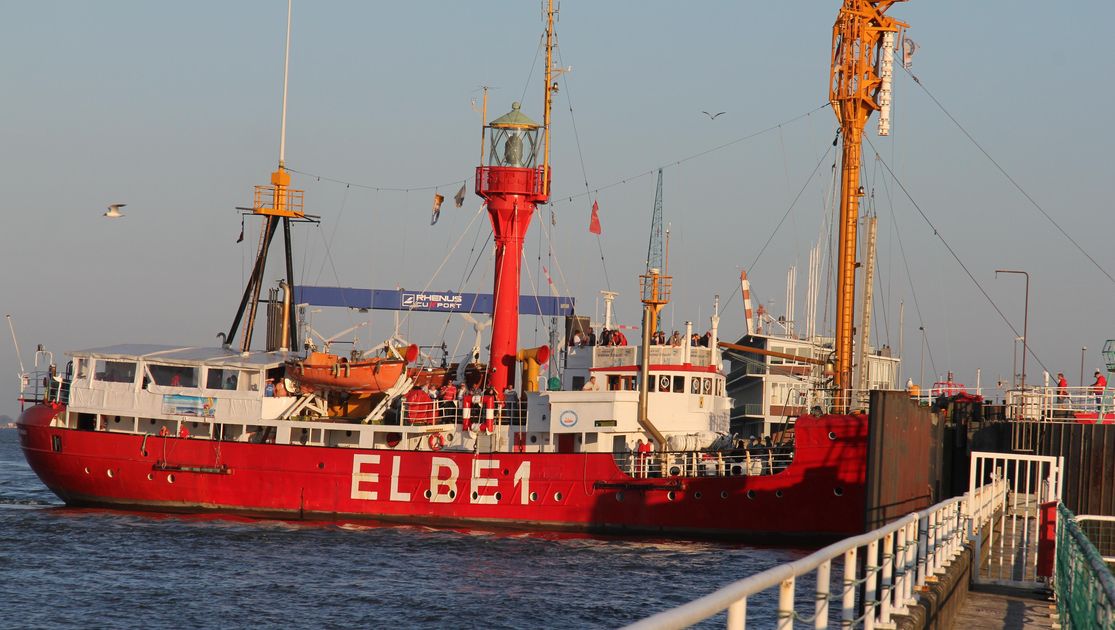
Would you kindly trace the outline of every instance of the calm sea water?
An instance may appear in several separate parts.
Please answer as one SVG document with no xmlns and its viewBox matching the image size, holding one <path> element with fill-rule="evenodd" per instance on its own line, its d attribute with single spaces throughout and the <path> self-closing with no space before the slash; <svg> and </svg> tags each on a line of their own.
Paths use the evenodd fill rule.
<svg viewBox="0 0 1115 630">
<path fill-rule="evenodd" d="M 24 461 L 15 430 L 0 430 L 0 627 L 252 627 L 551 628 L 616 627 L 708 593 L 732 581 L 804 555 L 805 551 L 674 540 L 633 540 L 365 524 L 358 525 L 248 520 L 229 517 L 188 517 L 67 508 L 39 482 Z M 748 602 L 748 620 L 760 628 L 773 626 L 773 591 Z M 708 627 L 724 627 L 722 618 Z"/>
</svg>

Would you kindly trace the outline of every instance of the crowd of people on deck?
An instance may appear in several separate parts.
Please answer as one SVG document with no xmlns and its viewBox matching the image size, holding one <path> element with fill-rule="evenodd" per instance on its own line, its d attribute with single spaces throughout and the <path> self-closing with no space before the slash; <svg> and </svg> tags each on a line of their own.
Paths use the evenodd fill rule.
<svg viewBox="0 0 1115 630">
<path fill-rule="evenodd" d="M 491 433 L 497 420 L 514 420 L 522 417 L 518 392 L 511 386 L 500 392 L 490 385 L 482 388 L 478 383 L 470 387 L 462 382 L 459 387 L 455 380 L 450 379 L 439 388 L 429 384 L 420 387 L 416 386 L 405 396 L 406 410 L 406 420 L 408 424 L 429 424 L 449 421 L 462 423 L 467 432 L 475 427 L 482 432 Z"/>
<path fill-rule="evenodd" d="M 628 340 L 622 331 L 618 329 L 603 329 L 599 338 L 591 327 L 587 331 L 575 330 L 570 338 L 570 346 L 574 347 L 593 346 L 628 346 Z M 683 335 L 676 329 L 668 338 L 664 330 L 658 330 L 651 334 L 650 344 L 655 345 L 680 347 L 683 342 Z M 711 340 L 711 332 L 705 332 L 702 336 L 694 333 L 690 336 L 689 345 L 693 347 L 709 347 Z"/>
</svg>

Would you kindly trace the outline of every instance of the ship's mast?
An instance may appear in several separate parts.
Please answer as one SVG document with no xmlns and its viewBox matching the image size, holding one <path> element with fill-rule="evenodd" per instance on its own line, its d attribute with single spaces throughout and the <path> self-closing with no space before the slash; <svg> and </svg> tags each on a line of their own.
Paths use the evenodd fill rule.
<svg viewBox="0 0 1115 630">
<path fill-rule="evenodd" d="M 881 108 L 879 95 L 884 83 L 881 69 L 884 36 L 908 25 L 884 15 L 891 5 L 906 0 L 844 0 L 833 28 L 833 36 L 830 81 L 830 101 L 840 125 L 843 139 L 842 154 L 839 255 L 838 262 L 837 313 L 835 350 L 835 389 L 834 412 L 841 413 L 848 412 L 852 385 L 853 336 L 857 229 L 860 199 L 864 194 L 860 183 L 861 147 L 864 128 L 870 115 Z"/>
<path fill-rule="evenodd" d="M 231 345 L 247 308 L 248 309 L 240 350 L 247 353 L 250 349 L 270 244 L 282 219 L 285 251 L 286 292 L 283 299 L 287 302 L 294 287 L 292 249 L 290 226 L 291 219 L 300 220 L 307 218 L 303 210 L 303 191 L 289 188 L 290 176 L 285 167 L 287 101 L 291 31 L 292 0 L 288 0 L 288 5 L 284 59 L 284 72 L 281 102 L 281 117 L 278 167 L 270 176 L 271 185 L 256 186 L 251 214 L 266 217 L 261 236 L 254 266 L 233 322 L 225 339 L 226 346 Z M 278 349 L 287 350 L 297 346 L 297 331 L 294 308 L 285 308 L 283 329 L 287 332 L 280 341 Z"/>
</svg>

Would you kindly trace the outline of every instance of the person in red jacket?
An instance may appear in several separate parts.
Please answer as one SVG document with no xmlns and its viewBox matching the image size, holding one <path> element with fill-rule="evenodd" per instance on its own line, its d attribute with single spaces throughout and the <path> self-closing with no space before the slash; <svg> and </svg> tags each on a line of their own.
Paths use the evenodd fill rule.
<svg viewBox="0 0 1115 630">
<path fill-rule="evenodd" d="M 1095 397 L 1095 404 L 1097 412 L 1102 416 L 1102 405 L 1104 394 L 1107 384 L 1107 379 L 1098 369 L 1094 371 L 1095 380 L 1091 387 L 1093 394 Z"/>
<path fill-rule="evenodd" d="M 1057 373 L 1056 398 L 1058 406 L 1062 406 L 1068 403 L 1068 385 L 1067 380 L 1062 372 Z"/>
</svg>

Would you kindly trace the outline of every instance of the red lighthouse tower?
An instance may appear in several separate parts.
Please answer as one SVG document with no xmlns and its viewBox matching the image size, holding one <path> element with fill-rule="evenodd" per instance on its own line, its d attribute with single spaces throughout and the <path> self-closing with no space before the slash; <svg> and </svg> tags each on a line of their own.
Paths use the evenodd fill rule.
<svg viewBox="0 0 1115 630">
<path fill-rule="evenodd" d="M 540 151 L 539 132 L 543 127 L 520 112 L 520 103 L 512 104 L 512 111 L 490 122 L 484 129 L 485 143 L 489 148 L 488 165 L 478 166 L 476 174 L 476 193 L 486 201 L 493 228 L 495 245 L 495 270 L 493 320 L 488 382 L 500 393 L 513 382 L 518 343 L 520 279 L 523 242 L 536 206 L 548 200 L 549 174 L 547 166 L 537 164 Z"/>
</svg>

